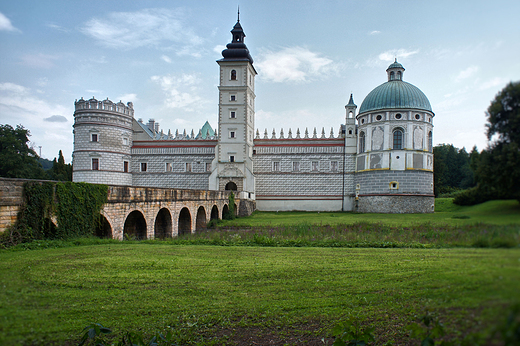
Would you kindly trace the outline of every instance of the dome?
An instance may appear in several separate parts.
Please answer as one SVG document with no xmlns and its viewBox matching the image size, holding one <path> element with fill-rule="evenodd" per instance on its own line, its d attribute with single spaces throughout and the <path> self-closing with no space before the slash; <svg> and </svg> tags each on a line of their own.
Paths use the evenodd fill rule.
<svg viewBox="0 0 520 346">
<path fill-rule="evenodd" d="M 384 83 L 372 90 L 366 97 L 362 103 L 358 114 L 371 111 L 386 109 L 418 109 L 432 112 L 432 108 L 428 99 L 420 89 L 409 83 L 399 80 L 395 80 Z"/>
</svg>

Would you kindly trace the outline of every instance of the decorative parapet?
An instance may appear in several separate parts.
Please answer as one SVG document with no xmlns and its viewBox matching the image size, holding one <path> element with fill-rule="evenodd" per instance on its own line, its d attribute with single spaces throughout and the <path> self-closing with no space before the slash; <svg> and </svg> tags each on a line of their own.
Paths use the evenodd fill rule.
<svg viewBox="0 0 520 346">
<path fill-rule="evenodd" d="M 271 135 L 270 137 L 266 128 L 262 138 L 258 129 L 256 131 L 255 140 L 262 139 L 266 140 L 269 139 L 292 139 L 296 140 L 303 139 L 335 139 L 344 138 L 344 134 L 342 131 L 342 125 L 340 127 L 337 138 L 334 134 L 334 130 L 332 127 L 328 136 L 326 135 L 324 126 L 322 128 L 321 133 L 319 136 L 316 128 L 313 129 L 312 135 L 309 135 L 309 130 L 306 128 L 303 136 L 302 136 L 298 127 L 294 135 L 291 128 L 289 128 L 287 137 L 284 133 L 284 128 L 281 129 L 278 136 L 275 129 L 273 129 Z"/>
<path fill-rule="evenodd" d="M 111 112 L 118 113 L 132 117 L 134 116 L 133 102 L 128 102 L 127 105 L 120 101 L 117 104 L 108 99 L 102 101 L 98 101 L 94 97 L 88 100 L 81 99 L 75 101 L 75 111 L 92 111 L 96 110 L 106 112 Z"/>
</svg>

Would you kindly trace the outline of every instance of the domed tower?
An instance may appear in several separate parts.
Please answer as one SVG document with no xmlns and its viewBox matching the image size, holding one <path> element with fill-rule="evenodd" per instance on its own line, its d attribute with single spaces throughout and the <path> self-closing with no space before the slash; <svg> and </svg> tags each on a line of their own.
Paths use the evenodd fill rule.
<svg viewBox="0 0 520 346">
<path fill-rule="evenodd" d="M 74 125 L 73 177 L 73 182 L 84 182 L 101 184 L 124 185 L 132 185 L 132 175 L 130 171 L 130 164 L 132 140 L 132 124 L 134 113 L 133 106 L 131 102 L 126 105 L 121 102 L 116 104 L 108 99 L 99 101 L 94 98 L 87 100 L 81 99 L 75 102 Z"/>
<path fill-rule="evenodd" d="M 237 22 L 231 31 L 232 41 L 222 53 L 223 58 L 217 61 L 220 67 L 219 96 L 219 103 L 218 142 L 209 183 L 210 190 L 235 190 L 247 192 L 249 198 L 254 198 L 255 186 L 255 178 L 253 172 L 253 151 L 255 107 L 255 77 L 257 73 L 253 65 L 253 60 L 244 42 L 245 36 L 238 17 Z"/>
<path fill-rule="evenodd" d="M 356 165 L 356 192 L 359 212 L 412 213 L 420 213 L 433 212 L 434 205 L 433 182 L 433 163 L 432 142 L 434 114 L 428 99 L 420 89 L 409 83 L 403 81 L 404 67 L 396 60 L 386 69 L 388 81 L 377 87 L 369 93 L 362 103 L 356 118 L 358 122 L 358 139 Z"/>
</svg>

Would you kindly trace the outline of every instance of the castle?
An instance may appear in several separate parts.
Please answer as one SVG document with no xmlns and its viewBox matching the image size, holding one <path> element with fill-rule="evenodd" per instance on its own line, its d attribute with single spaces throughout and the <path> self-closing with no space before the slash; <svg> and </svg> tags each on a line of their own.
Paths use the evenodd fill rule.
<svg viewBox="0 0 520 346">
<path fill-rule="evenodd" d="M 300 210 L 311 211 L 346 211 L 390 213 L 419 213 L 434 212 L 432 135 L 434 114 L 426 96 L 415 86 L 403 80 L 404 68 L 397 60 L 387 68 L 387 81 L 374 89 L 366 96 L 358 111 L 351 94 L 346 109 L 345 122 L 339 126 L 338 133 L 304 129 L 279 133 L 255 130 L 255 79 L 257 72 L 253 65 L 253 60 L 244 42 L 245 35 L 239 20 L 231 31 L 232 41 L 222 53 L 223 58 L 217 61 L 220 68 L 218 130 L 213 130 L 207 121 L 198 133 L 164 133 L 152 119 L 147 123 L 135 119 L 132 103 L 80 99 L 75 102 L 74 127 L 73 181 L 132 186 L 214 190 L 236 190 L 240 197 L 255 200 L 257 210 L 272 211 Z"/>
</svg>

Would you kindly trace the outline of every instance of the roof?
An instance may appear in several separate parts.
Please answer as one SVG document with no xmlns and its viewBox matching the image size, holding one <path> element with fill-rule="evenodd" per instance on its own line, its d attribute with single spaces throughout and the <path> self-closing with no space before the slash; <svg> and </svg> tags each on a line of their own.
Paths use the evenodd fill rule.
<svg viewBox="0 0 520 346">
<path fill-rule="evenodd" d="M 366 97 L 360 107 L 359 114 L 370 111 L 386 109 L 416 109 L 433 112 L 429 101 L 425 94 L 418 88 L 411 84 L 400 80 L 392 80 L 381 85 L 372 90 Z"/>
</svg>

